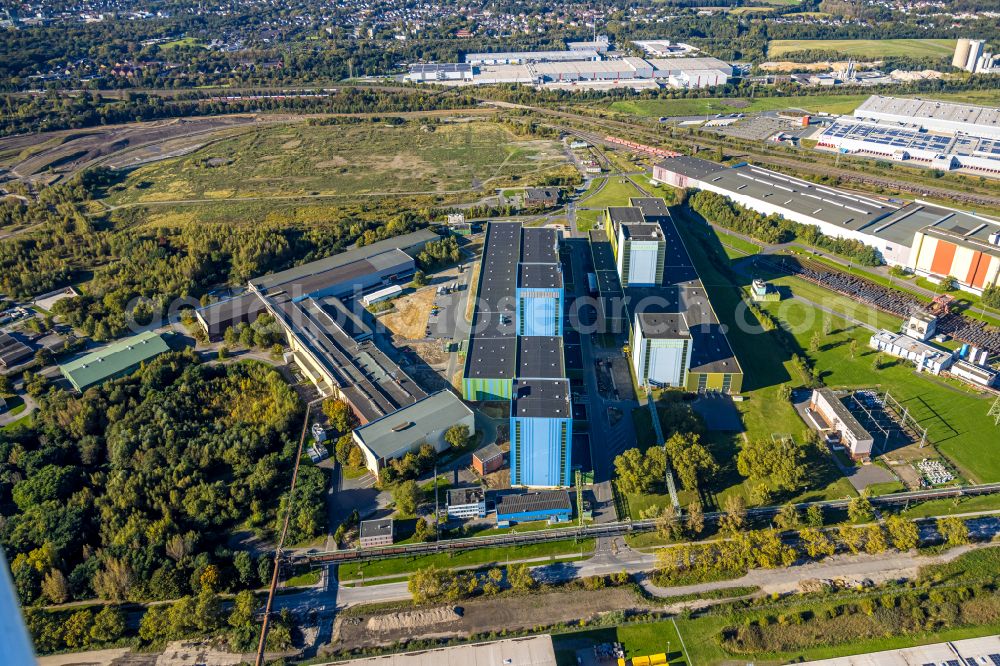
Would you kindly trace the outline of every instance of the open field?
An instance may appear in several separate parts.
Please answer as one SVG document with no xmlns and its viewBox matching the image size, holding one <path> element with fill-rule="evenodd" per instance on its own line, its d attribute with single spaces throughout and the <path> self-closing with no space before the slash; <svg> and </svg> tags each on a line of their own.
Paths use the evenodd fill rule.
<svg viewBox="0 0 1000 666">
<path fill-rule="evenodd" d="M 569 555 L 592 552 L 594 545 L 594 539 L 584 539 L 577 542 L 573 540 L 549 542 L 516 546 L 482 548 L 451 553 L 385 559 L 363 564 L 347 564 L 339 566 L 338 579 L 350 580 L 361 578 L 362 574 L 367 577 L 393 575 L 411 571 L 431 565 L 450 568 L 478 565 L 486 565 L 533 558 L 546 558 L 558 555 Z"/>
<path fill-rule="evenodd" d="M 613 102 L 606 108 L 625 114 L 653 117 L 695 116 L 737 112 L 748 113 L 795 108 L 815 113 L 822 112 L 837 114 L 849 113 L 870 96 L 866 94 L 830 95 L 807 95 L 791 97 L 725 98 L 674 99 L 630 100 Z M 981 90 L 950 93 L 922 93 L 920 97 L 962 103 L 993 105 L 1000 103 L 1000 90 Z"/>
<path fill-rule="evenodd" d="M 298 125 L 262 129 L 216 143 L 189 155 L 140 168 L 131 174 L 122 188 L 110 196 L 110 204 L 220 200 L 247 197 L 309 196 L 314 195 L 345 196 L 466 191 L 485 191 L 518 177 L 539 174 L 567 163 L 556 142 L 516 137 L 501 126 L 488 122 L 444 124 L 430 130 L 416 122 L 392 126 L 372 123 L 329 126 Z"/>
<path fill-rule="evenodd" d="M 771 40 L 768 45 L 768 56 L 774 58 L 787 53 L 808 50 L 833 51 L 851 56 L 873 58 L 900 56 L 918 58 L 923 57 L 950 58 L 954 51 L 955 39 L 907 39 L 857 40 L 821 39 L 819 40 Z"/>
<path fill-rule="evenodd" d="M 810 95 L 810 96 L 758 98 L 754 99 L 734 98 L 666 99 L 624 101 L 613 102 L 609 108 L 614 111 L 634 115 L 655 117 L 698 116 L 739 112 L 747 113 L 787 109 L 802 109 L 810 112 L 849 113 L 868 95 Z"/>
<path fill-rule="evenodd" d="M 627 206 L 629 198 L 641 196 L 640 192 L 623 176 L 609 176 L 604 187 L 592 195 L 587 195 L 579 200 L 578 206 L 585 208 L 593 208 L 601 211 L 610 206 Z"/>
</svg>

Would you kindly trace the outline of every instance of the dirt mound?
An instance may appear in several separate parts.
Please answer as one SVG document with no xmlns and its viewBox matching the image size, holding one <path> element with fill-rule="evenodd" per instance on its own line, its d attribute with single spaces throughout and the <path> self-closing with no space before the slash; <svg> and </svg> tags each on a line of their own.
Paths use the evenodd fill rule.
<svg viewBox="0 0 1000 666">
<path fill-rule="evenodd" d="M 434 625 L 457 621 L 460 617 L 452 607 L 441 607 L 431 609 L 400 612 L 376 616 L 369 619 L 366 624 L 366 630 L 375 632 L 396 631 L 403 629 L 418 629 Z"/>
</svg>

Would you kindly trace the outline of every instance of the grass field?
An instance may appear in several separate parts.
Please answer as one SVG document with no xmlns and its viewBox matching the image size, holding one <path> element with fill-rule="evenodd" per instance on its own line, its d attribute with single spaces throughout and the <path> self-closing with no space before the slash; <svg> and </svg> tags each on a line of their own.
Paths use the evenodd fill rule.
<svg viewBox="0 0 1000 666">
<path fill-rule="evenodd" d="M 771 40 L 768 45 L 768 57 L 774 58 L 793 52 L 808 50 L 834 51 L 846 55 L 867 58 L 881 58 L 895 56 L 901 56 L 917 58 L 923 57 L 950 58 L 954 51 L 956 39 L 909 39 L 855 40 L 820 40 Z"/>
<path fill-rule="evenodd" d="M 776 399 L 779 385 L 801 386 L 804 380 L 790 361 L 793 354 L 811 357 L 816 372 L 828 387 L 879 387 L 892 393 L 928 429 L 931 440 L 970 480 L 981 482 L 1000 481 L 1000 458 L 994 454 L 1000 431 L 987 415 L 991 400 L 958 384 L 916 373 L 910 363 L 892 362 L 880 370 L 873 369 L 873 352 L 867 345 L 871 332 L 838 316 L 821 314 L 805 304 L 786 301 L 762 306 L 783 326 L 776 330 L 763 332 L 738 325 L 739 299 L 737 288 L 747 286 L 750 276 L 725 269 L 728 262 L 718 239 L 709 228 L 682 216 L 679 226 L 721 321 L 729 327 L 729 338 L 743 369 L 745 402 L 739 403 L 748 437 L 767 437 L 776 432 L 798 436 L 806 426 L 787 402 Z M 850 313 L 856 318 L 893 329 L 899 319 L 860 308 L 854 302 L 805 281 L 781 278 L 775 281 L 837 312 Z M 852 493 L 843 478 L 828 477 L 800 498 L 842 496 Z M 738 475 L 728 479 L 720 478 L 720 485 L 727 488 L 722 494 L 745 491 Z M 808 351 L 814 334 L 819 333 L 821 342 L 817 351 Z M 855 340 L 856 358 L 849 355 L 851 340 Z M 715 451 L 717 459 L 724 460 L 725 447 Z"/>
<path fill-rule="evenodd" d="M 412 571 L 432 565 L 445 568 L 482 565 L 527 559 L 551 557 L 557 555 L 568 555 L 592 552 L 595 542 L 591 539 L 585 539 L 578 542 L 572 540 L 506 547 L 483 548 L 452 553 L 445 553 L 423 556 L 385 559 L 363 564 L 348 564 L 339 566 L 338 579 L 349 580 L 361 578 L 362 574 L 366 577 L 394 575 Z"/>
<path fill-rule="evenodd" d="M 613 102 L 606 108 L 623 114 L 651 117 L 695 116 L 739 112 L 748 113 L 786 109 L 790 108 L 801 109 L 814 113 L 823 112 L 838 114 L 850 113 L 870 95 L 807 95 L 792 97 L 723 98 L 677 99 L 626 100 Z M 982 90 L 951 93 L 922 93 L 920 97 L 972 104 L 993 105 L 1000 103 L 1000 90 Z"/>
<path fill-rule="evenodd" d="M 305 124 L 261 129 L 210 145 L 189 155 L 143 167 L 133 172 L 120 190 L 113 193 L 108 203 L 165 202 L 206 199 L 224 200 L 242 197 L 347 196 L 390 194 L 411 192 L 428 194 L 469 190 L 488 194 L 491 188 L 567 165 L 564 156 L 554 141 L 518 138 L 496 123 L 482 122 L 437 126 L 434 131 L 424 131 L 419 123 L 413 122 L 395 126 L 368 123 L 336 126 L 312 126 Z"/>
<path fill-rule="evenodd" d="M 595 208 L 601 211 L 610 206 L 627 206 L 629 198 L 643 196 L 626 178 L 619 176 L 611 176 L 605 179 L 606 183 L 602 189 L 593 194 L 580 199 L 578 206 L 586 208 Z"/>
<path fill-rule="evenodd" d="M 672 622 L 666 621 L 637 624 L 629 624 L 617 627 L 568 633 L 553 636 L 558 666 L 577 665 L 575 654 L 577 650 L 586 649 L 597 644 L 611 642 L 621 642 L 627 658 L 667 653 L 670 666 L 686 666 L 690 663 L 701 663 L 687 661 Z"/>
</svg>

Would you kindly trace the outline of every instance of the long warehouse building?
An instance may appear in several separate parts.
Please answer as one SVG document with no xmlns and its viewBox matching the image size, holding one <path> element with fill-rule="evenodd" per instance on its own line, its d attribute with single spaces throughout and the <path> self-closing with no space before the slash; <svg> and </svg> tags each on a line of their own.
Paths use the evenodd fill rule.
<svg viewBox="0 0 1000 666">
<path fill-rule="evenodd" d="M 563 351 L 562 327 L 564 303 L 563 282 L 556 230 L 543 228 L 523 228 L 519 222 L 495 222 L 488 225 L 463 376 L 463 395 L 469 401 L 510 401 L 510 470 L 512 486 L 555 487 L 572 485 L 572 404 Z"/>
<path fill-rule="evenodd" d="M 855 109 L 854 116 L 861 119 L 919 125 L 928 130 L 972 135 L 1000 139 L 1000 108 L 978 106 L 933 100 L 925 100 L 917 98 L 898 98 L 873 95 Z"/>
<path fill-rule="evenodd" d="M 842 116 L 815 135 L 816 148 L 869 157 L 903 162 L 924 167 L 945 170 L 963 169 L 973 174 L 1000 178 L 1000 133 L 997 128 L 1000 110 L 973 106 L 873 96 L 857 108 L 854 117 Z"/>
<path fill-rule="evenodd" d="M 358 299 L 364 291 L 411 277 L 417 268 L 413 256 L 439 236 L 429 230 L 420 230 L 251 280 L 247 294 L 201 308 L 196 313 L 198 320 L 214 340 L 228 328 L 242 322 L 251 323 L 262 313 L 270 313 L 284 330 L 295 361 L 323 395 L 344 399 L 363 425 L 426 398 L 426 394 L 393 360 L 376 346 L 371 330 L 343 299 Z"/>
<path fill-rule="evenodd" d="M 699 189 L 718 193 L 745 207 L 765 215 L 776 214 L 801 224 L 814 225 L 826 235 L 857 240 L 877 249 L 889 266 L 902 266 L 918 274 L 938 278 L 953 277 L 961 288 L 977 293 L 1000 282 L 1000 221 L 976 214 L 918 201 L 900 206 L 883 199 L 832 188 L 744 163 L 729 167 L 696 158 L 683 156 L 666 159 L 654 166 L 653 180 L 678 187 Z"/>
<path fill-rule="evenodd" d="M 630 330 L 633 371 L 640 385 L 661 388 L 680 388 L 693 392 L 716 391 L 735 394 L 742 390 L 743 373 L 665 203 L 661 198 L 643 197 L 630 199 L 630 206 L 609 208 L 605 217 L 605 239 L 592 235 L 592 249 L 595 254 L 595 268 L 609 262 L 598 257 L 608 243 L 616 256 L 617 274 L 606 275 L 599 282 L 603 285 L 601 295 L 606 296 L 606 289 L 623 294 Z M 629 237 L 649 239 L 647 247 L 627 242 Z M 634 266 L 644 264 L 642 281 L 636 281 Z"/>
</svg>

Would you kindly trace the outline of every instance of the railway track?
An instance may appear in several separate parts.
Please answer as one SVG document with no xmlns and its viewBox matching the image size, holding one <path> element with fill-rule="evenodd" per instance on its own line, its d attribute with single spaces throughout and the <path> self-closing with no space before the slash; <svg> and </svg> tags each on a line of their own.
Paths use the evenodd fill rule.
<svg viewBox="0 0 1000 666">
<path fill-rule="evenodd" d="M 620 536 L 629 534 L 653 531 L 657 528 L 657 520 L 626 520 L 616 522 L 483 537 L 478 537 L 363 549 L 350 549 L 302 554 L 292 560 L 314 564 L 363 562 L 376 560 L 463 551 L 491 547 L 525 545 L 560 541 Z M 987 484 L 920 490 L 873 497 L 869 499 L 875 507 L 889 507 L 930 500 L 995 494 L 1000 492 L 1000 483 Z M 816 504 L 828 509 L 844 509 L 849 505 L 850 499 L 842 499 L 798 504 L 799 509 Z M 747 509 L 748 516 L 758 518 L 768 518 L 777 514 L 781 507 L 771 506 Z M 724 514 L 718 511 L 705 513 L 706 520 L 716 520 Z"/>
</svg>

